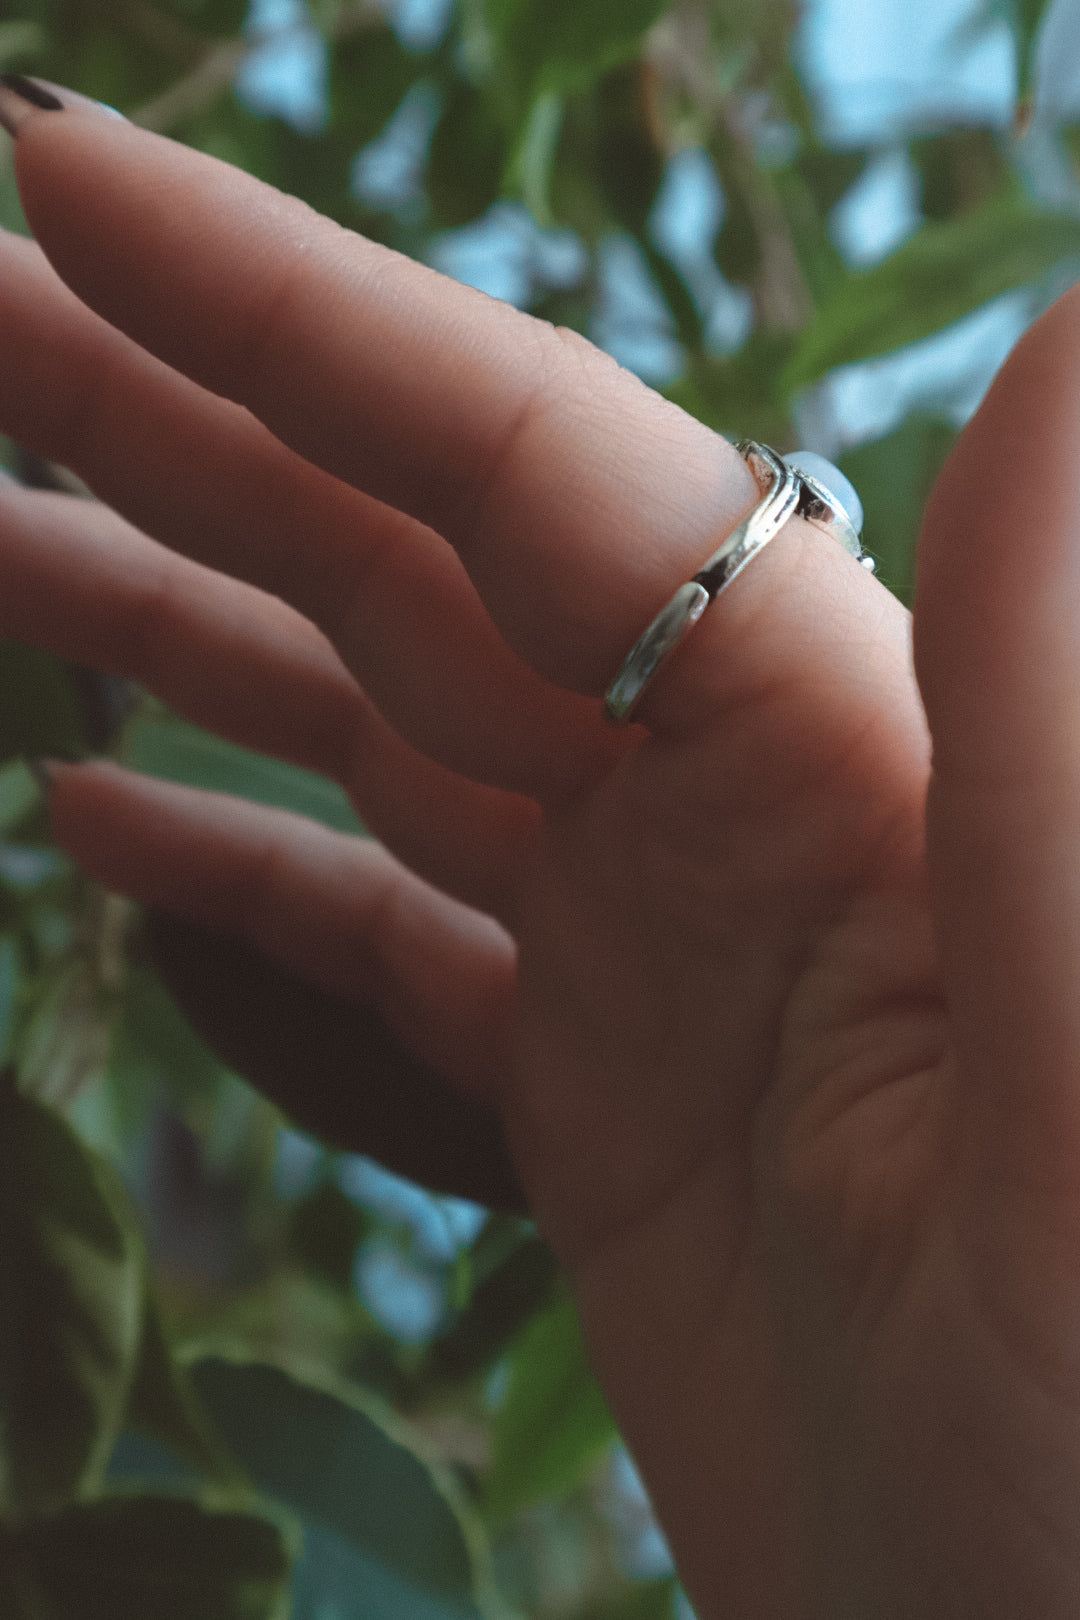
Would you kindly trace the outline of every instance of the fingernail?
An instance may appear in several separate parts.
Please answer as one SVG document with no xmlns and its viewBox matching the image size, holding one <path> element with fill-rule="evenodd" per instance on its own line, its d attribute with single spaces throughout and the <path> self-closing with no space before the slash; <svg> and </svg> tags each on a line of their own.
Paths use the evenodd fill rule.
<svg viewBox="0 0 1080 1620">
<path fill-rule="evenodd" d="M 90 111 L 127 124 L 128 120 L 117 108 L 65 87 L 16 74 L 0 75 L 0 125 L 14 138 L 27 120 L 40 110 Z"/>
<path fill-rule="evenodd" d="M 0 78 L 0 125 L 14 138 L 26 120 L 37 110 L 63 110 L 65 104 L 42 84 L 18 74 L 2 74 Z"/>
</svg>

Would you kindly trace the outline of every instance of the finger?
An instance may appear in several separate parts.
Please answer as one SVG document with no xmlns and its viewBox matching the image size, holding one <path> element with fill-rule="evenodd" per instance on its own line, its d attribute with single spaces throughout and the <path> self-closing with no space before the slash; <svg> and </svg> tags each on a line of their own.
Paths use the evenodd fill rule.
<svg viewBox="0 0 1080 1620">
<path fill-rule="evenodd" d="M 515 969 L 513 944 L 496 922 L 421 881 L 372 840 L 348 837 L 288 812 L 136 775 L 110 763 L 76 766 L 51 765 L 50 807 L 56 839 L 96 880 L 141 902 L 241 940 L 321 989 L 371 1005 L 429 1066 L 470 1094 L 489 1101 L 505 1076 Z"/>
<path fill-rule="evenodd" d="M 267 958 L 248 943 L 157 911 L 144 919 L 144 937 L 153 964 L 193 1027 L 222 1059 L 277 1104 L 296 1125 L 335 1148 L 370 1155 L 391 1170 L 437 1190 L 511 1212 L 528 1213 L 495 1111 L 449 1086 L 435 1070 L 423 1063 L 371 1007 L 320 989 Z"/>
<path fill-rule="evenodd" d="M 29 492 L 8 484 L 0 488 L 0 632 L 39 645 L 64 657 L 134 679 L 190 720 L 237 743 L 327 775 L 345 786 L 371 830 L 419 874 L 463 900 L 505 916 L 516 866 L 537 814 L 532 801 L 464 780 L 407 746 L 375 712 L 326 639 L 308 620 L 275 597 L 178 556 L 142 535 L 97 503 Z"/>
<path fill-rule="evenodd" d="M 544 676 L 592 692 L 604 689 L 629 646 L 676 586 L 692 575 L 756 496 L 753 479 L 731 446 L 644 387 L 593 348 L 319 218 L 304 206 L 219 162 L 113 120 L 67 111 L 33 113 L 19 128 L 17 166 L 24 208 L 51 261 L 81 298 L 152 351 L 208 388 L 243 403 L 307 459 L 439 530 L 456 547 L 502 633 Z M 684 683 L 701 661 L 690 651 L 678 661 Z"/>
<path fill-rule="evenodd" d="M 1047 1291 L 1056 1267 L 1075 1278 L 1080 1226 L 1080 896 L 1075 876 L 1080 837 L 1080 488 L 1075 477 L 1080 431 L 1080 292 L 1073 290 L 1027 333 L 1010 357 L 946 466 L 930 503 L 921 550 L 916 613 L 916 667 L 934 736 L 934 766 L 928 814 L 930 868 L 959 1064 L 949 1121 L 949 1153 L 962 1178 L 969 1239 L 997 1261 L 1008 1255 L 1018 1287 Z"/>
<path fill-rule="evenodd" d="M 613 747 L 595 707 L 544 682 L 513 654 L 493 625 L 456 555 L 423 526 L 316 469 L 285 447 L 247 411 L 206 391 L 152 358 L 73 298 L 32 243 L 0 232 L 0 325 L 4 332 L 4 365 L 0 374 L 0 426 L 22 445 L 75 470 L 107 503 L 171 548 L 288 600 L 327 633 L 375 705 L 407 740 L 450 768 L 494 785 L 549 796 L 572 791 Z"/>
</svg>

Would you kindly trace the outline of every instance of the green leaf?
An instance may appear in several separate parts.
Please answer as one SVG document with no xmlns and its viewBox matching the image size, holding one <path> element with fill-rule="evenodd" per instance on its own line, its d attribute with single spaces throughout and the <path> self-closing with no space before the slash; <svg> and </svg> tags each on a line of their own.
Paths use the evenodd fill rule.
<svg viewBox="0 0 1080 1620">
<path fill-rule="evenodd" d="M 41 790 L 25 763 L 16 759 L 0 767 L 0 832 L 10 832 L 41 803 Z"/>
<path fill-rule="evenodd" d="M 17 949 L 13 938 L 0 938 L 0 1064 L 4 1064 L 7 1059 L 19 984 L 19 961 Z"/>
<path fill-rule="evenodd" d="M 655 1580 L 635 1581 L 614 1600 L 590 1607 L 580 1615 L 579 1620 L 675 1620 L 676 1610 L 675 1606 L 678 1587 L 673 1577 Z"/>
<path fill-rule="evenodd" d="M 157 0 L 162 10 L 174 15 L 183 22 L 207 34 L 223 38 L 231 37 L 238 33 L 243 24 L 249 8 L 245 0 Z"/>
<path fill-rule="evenodd" d="M 78 703 L 63 663 L 51 655 L 13 641 L 0 640 L 0 761 L 26 756 L 85 752 L 86 742 Z"/>
<path fill-rule="evenodd" d="M 518 140 L 507 164 L 506 182 L 508 189 L 519 194 L 525 205 L 543 228 L 550 228 L 555 224 L 549 197 L 552 171 L 561 133 L 565 109 L 563 96 L 547 91 L 537 96 L 521 129 Z"/>
<path fill-rule="evenodd" d="M 316 774 L 234 745 L 183 721 L 151 714 L 135 717 L 125 728 L 121 758 L 127 766 L 162 779 L 232 794 L 260 803 L 295 811 L 343 832 L 360 834 L 363 830 L 342 788 Z"/>
<path fill-rule="evenodd" d="M 148 1291 L 139 1357 L 127 1407 L 125 1426 L 158 1440 L 205 1477 L 227 1489 L 246 1491 L 250 1485 L 244 1472 L 232 1458 L 195 1391 L 188 1368 L 177 1359 L 164 1326 L 155 1296 Z"/>
<path fill-rule="evenodd" d="M 865 510 L 863 544 L 878 562 L 877 575 L 905 602 L 910 605 L 914 588 L 916 546 L 926 500 L 942 465 L 957 436 L 957 429 L 943 417 L 916 413 L 888 436 L 844 453 L 839 463 L 857 489 Z"/>
<path fill-rule="evenodd" d="M 113 1497 L 75 1507 L 22 1529 L 9 1543 L 10 1554 L 55 1605 L 58 1620 L 240 1620 L 287 1620 L 288 1590 L 295 1550 L 280 1525 L 255 1514 L 211 1507 L 180 1496 L 148 1495 Z"/>
<path fill-rule="evenodd" d="M 0 227 L 14 234 L 27 236 L 31 235 L 22 207 L 15 178 L 12 149 L 6 152 L 0 151 Z M 10 469 L 15 464 L 5 458 L 4 464 Z"/>
<path fill-rule="evenodd" d="M 259 115 L 229 94 L 176 120 L 169 130 L 172 135 L 287 192 L 301 197 L 318 211 L 342 223 L 355 223 L 359 207 L 348 190 L 358 142 L 345 131 L 332 126 L 316 137 L 302 133 L 278 119 Z"/>
<path fill-rule="evenodd" d="M 328 80 L 328 98 L 331 128 L 347 134 L 355 150 L 380 134 L 413 84 L 431 71 L 431 56 L 407 51 L 386 25 L 365 28 L 335 45 L 330 56 Z"/>
<path fill-rule="evenodd" d="M 16 1556 L 11 1538 L 0 1532 L 0 1612 L 6 1620 L 68 1620 L 58 1615 L 56 1608 L 33 1575 Z"/>
<path fill-rule="evenodd" d="M 721 226 L 714 250 L 717 262 L 724 276 L 732 283 L 749 287 L 758 281 L 762 271 L 765 236 L 760 227 L 761 192 L 773 193 L 775 188 L 769 176 L 762 180 L 742 143 L 723 124 L 714 134 L 709 147 L 722 186 L 725 205 Z"/>
<path fill-rule="evenodd" d="M 54 1509 L 99 1487 L 120 1426 L 141 1339 L 145 1258 L 141 1238 L 116 1199 L 107 1173 L 60 1116 L 19 1094 L 10 1066 L 0 1076 L 0 1319 L 5 1327 L 0 1339 L 0 1505 L 9 1518 Z"/>
<path fill-rule="evenodd" d="M 792 350 L 791 335 L 757 328 L 739 352 L 726 360 L 692 355 L 686 374 L 664 391 L 667 397 L 716 431 L 734 439 L 745 435 L 773 445 L 790 442 L 792 434 L 789 400 L 779 387 L 778 377 Z"/>
<path fill-rule="evenodd" d="M 297 1569 L 294 1586 L 292 1620 L 408 1620 L 480 1620 L 480 1612 L 475 1605 L 430 1594 L 405 1581 L 391 1569 L 321 1525 L 305 1525 L 305 1554 Z M 484 1608 L 484 1615 L 501 1620 L 506 1611 L 496 1603 Z"/>
<path fill-rule="evenodd" d="M 103 6 L 94 8 L 71 7 L 53 36 L 55 48 L 38 72 L 126 112 L 135 112 L 168 89 L 186 68 L 194 67 L 206 46 L 196 35 L 170 28 L 141 30 L 124 24 L 121 14 Z"/>
<path fill-rule="evenodd" d="M 327 1532 L 371 1563 L 373 1583 L 385 1591 L 388 1573 L 399 1595 L 434 1598 L 457 1614 L 476 1616 L 476 1596 L 488 1580 L 480 1536 L 450 1475 L 423 1458 L 405 1425 L 371 1396 L 313 1369 L 215 1355 L 194 1361 L 191 1370 L 194 1385 L 229 1446 L 261 1489 L 299 1515 L 306 1524 Z M 364 1609 L 358 1595 L 357 1613 L 374 1620 L 384 1612 Z"/>
<path fill-rule="evenodd" d="M 575 1308 L 567 1298 L 534 1319 L 511 1354 L 509 1390 L 493 1425 L 493 1465 L 486 1483 L 484 1506 L 491 1521 L 500 1522 L 540 1500 L 561 1497 L 579 1485 L 617 1437 L 617 1430 L 602 1393 L 589 1366 Z"/>
<path fill-rule="evenodd" d="M 493 97 L 484 89 L 462 84 L 452 89 L 433 134 L 425 176 L 426 189 L 439 227 L 454 228 L 481 216 L 500 194 L 507 161 L 508 138 Z"/>
<path fill-rule="evenodd" d="M 300 1262 L 310 1273 L 342 1291 L 352 1292 L 354 1265 L 358 1246 L 370 1223 L 369 1217 L 351 1201 L 332 1182 L 324 1182 L 296 1204 L 290 1215 L 289 1228 L 290 1246 Z"/>
<path fill-rule="evenodd" d="M 107 994 L 87 953 L 71 951 L 73 915 L 58 910 L 54 915 L 64 931 L 48 949 L 49 965 L 34 980 L 32 994 L 27 997 L 29 1016 L 19 1017 L 13 1051 L 23 1085 L 47 1103 L 73 1103 L 88 1081 L 98 1072 L 108 1041 Z M 31 915 L 32 925 L 52 920 L 51 909 L 37 908 Z M 45 943 L 39 932 L 39 947 Z"/>
<path fill-rule="evenodd" d="M 838 151 L 825 147 L 814 141 L 808 141 L 799 149 L 793 167 L 806 186 L 823 216 L 827 216 L 859 177 L 866 165 L 866 153 L 862 150 L 846 150 Z"/>
<path fill-rule="evenodd" d="M 209 1112 L 218 1099 L 228 1072 L 193 1030 L 162 983 L 149 968 L 137 966 L 130 969 L 119 1019 L 114 1026 L 108 1062 L 110 1077 L 134 1101 L 141 1090 L 147 1097 L 164 1093 L 183 1117 Z"/>
<path fill-rule="evenodd" d="M 555 0 L 488 0 L 488 20 L 500 57 L 522 87 L 525 105 L 541 94 L 571 95 L 587 89 L 597 78 L 637 54 L 643 36 L 665 10 L 663 0 Z"/>
<path fill-rule="evenodd" d="M 0 23 L 0 69 L 6 71 L 41 55 L 46 48 L 47 40 L 43 29 L 33 21 L 12 21 Z"/>
<path fill-rule="evenodd" d="M 1044 17 L 1049 7 L 1049 0 L 982 0 L 982 4 L 974 16 L 961 25 L 961 34 L 969 36 L 987 24 L 1000 20 L 1006 21 L 1013 32 L 1017 51 L 1019 100 L 1022 107 L 1029 102 L 1033 91 L 1034 61 L 1039 31 Z"/>
<path fill-rule="evenodd" d="M 810 307 L 815 307 L 827 301 L 836 287 L 847 280 L 850 269 L 831 236 L 827 215 L 821 210 L 811 187 L 795 166 L 776 170 L 772 176 L 778 216 L 786 221 L 798 267 L 809 294 Z"/>
<path fill-rule="evenodd" d="M 583 116 L 576 127 L 580 137 L 587 132 L 588 148 L 586 156 L 614 219 L 641 240 L 647 238 L 650 215 L 662 180 L 668 155 L 657 138 L 654 113 L 651 109 L 647 84 L 638 63 L 632 62 L 602 78 L 588 102 L 588 123 Z"/>
<path fill-rule="evenodd" d="M 922 210 L 927 220 L 933 222 L 948 221 L 991 203 L 1011 185 L 1008 147 L 998 130 L 976 127 L 946 130 L 918 137 L 909 142 L 908 151 L 919 178 Z"/>
<path fill-rule="evenodd" d="M 1006 291 L 1032 282 L 1070 255 L 1080 254 L 1080 219 L 1040 213 L 1023 200 L 1010 195 L 953 221 L 927 224 L 879 266 L 843 279 L 804 331 L 781 383 L 791 389 L 809 385 L 836 367 L 891 352 L 940 331 Z"/>
<path fill-rule="evenodd" d="M 509 1217 L 491 1216 L 469 1257 L 478 1279 L 470 1300 L 449 1331 L 434 1343 L 430 1352 L 432 1366 L 445 1378 L 463 1379 L 491 1366 L 507 1349 L 532 1315 L 551 1302 L 558 1271 L 549 1246 L 534 1233 L 521 1237 L 521 1223 Z M 487 1264 L 485 1251 L 508 1227 L 513 1229 L 513 1245 L 491 1265 Z"/>
<path fill-rule="evenodd" d="M 693 353 L 699 352 L 703 346 L 704 332 L 700 311 L 682 277 L 656 248 L 648 238 L 639 238 L 638 243 L 651 274 L 671 314 L 676 339 Z"/>
</svg>

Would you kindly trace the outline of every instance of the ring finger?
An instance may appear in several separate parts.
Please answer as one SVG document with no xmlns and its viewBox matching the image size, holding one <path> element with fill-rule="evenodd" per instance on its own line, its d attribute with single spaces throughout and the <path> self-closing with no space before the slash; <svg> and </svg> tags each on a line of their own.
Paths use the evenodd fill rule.
<svg viewBox="0 0 1080 1620">
<path fill-rule="evenodd" d="M 516 869 L 538 811 L 524 796 L 480 785 L 451 772 L 412 748 L 376 713 L 323 634 L 297 611 L 269 594 L 170 552 L 97 503 L 25 491 L 0 484 L 0 547 L 3 559 L 0 631 L 76 660 L 136 679 L 187 718 L 238 743 L 323 773 L 344 785 L 368 826 L 410 867 L 450 894 L 506 918 Z"/>
</svg>

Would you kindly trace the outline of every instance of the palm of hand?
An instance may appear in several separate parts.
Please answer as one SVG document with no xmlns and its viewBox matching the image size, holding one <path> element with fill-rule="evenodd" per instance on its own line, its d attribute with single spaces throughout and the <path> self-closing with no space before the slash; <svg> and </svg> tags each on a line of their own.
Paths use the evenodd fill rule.
<svg viewBox="0 0 1080 1620">
<path fill-rule="evenodd" d="M 511 1142 L 537 1211 L 572 1273 L 599 1371 L 674 1536 L 678 1561 L 706 1613 L 751 1615 L 803 1613 L 820 1492 L 854 1486 L 852 1436 L 818 1476 L 793 1427 L 799 1373 L 817 1388 L 816 1423 L 895 1422 L 895 1386 L 855 1411 L 860 1367 L 873 1382 L 877 1336 L 903 1373 L 921 1335 L 904 1298 L 919 1224 L 945 1182 L 935 1103 L 945 1032 L 920 876 L 921 739 L 902 713 L 886 739 L 851 714 L 845 726 L 806 682 L 752 700 L 703 737 L 642 744 L 583 800 L 548 823 L 527 889 L 535 909 L 519 914 L 521 1021 L 518 1074 L 506 1100 Z M 831 560 L 809 535 L 817 567 Z M 829 1505 L 846 1516 L 855 1497 Z"/>
<path fill-rule="evenodd" d="M 844 702 L 838 704 L 800 641 L 791 646 L 805 561 L 818 572 L 844 563 L 811 533 L 783 580 L 765 581 L 772 619 L 748 610 L 745 632 L 773 678 L 760 693 L 741 686 L 742 624 L 730 621 L 724 651 L 731 706 L 699 735 L 648 740 L 547 831 L 531 888 L 540 920 L 522 919 L 520 975 L 526 1015 L 519 1078 L 508 1100 L 512 1141 L 537 1208 L 571 1268 L 599 1370 L 673 1533 L 679 1564 L 707 1614 L 727 1615 L 1069 1613 L 1077 1580 L 1073 1528 L 1079 1482 L 1067 1473 L 1080 1421 L 1080 1390 L 1070 1347 L 1077 1273 L 1044 1227 L 1061 1223 L 1061 1207 L 987 1175 L 986 1143 L 967 1144 L 946 978 L 938 961 L 925 864 L 926 732 L 911 689 L 903 690 L 905 621 L 890 602 L 859 651 Z M 1010 824 L 1009 792 L 978 783 L 988 828 Z M 1051 1278 L 1073 1291 L 1052 1302 Z"/>
<path fill-rule="evenodd" d="M 794 522 L 709 612 L 642 706 L 648 734 L 606 735 L 591 701 L 649 614 L 750 499 L 735 453 L 595 361 L 446 291 L 399 264 L 340 269 L 358 251 L 243 181 L 110 122 L 33 123 L 19 138 L 20 180 L 34 229 L 69 284 L 167 365 L 89 316 L 12 243 L 5 428 L 74 467 L 130 520 L 203 564 L 177 560 L 109 516 L 14 503 L 6 629 L 134 674 L 203 725 L 337 775 L 405 866 L 253 810 L 241 812 L 100 767 L 60 774 L 53 806 L 58 835 L 94 874 L 143 900 L 250 939 L 279 963 L 340 997 L 372 1000 L 431 1066 L 500 1110 L 522 1183 L 574 1282 L 596 1365 L 649 1483 L 703 1616 L 1074 1613 L 1080 1574 L 1069 1527 L 1079 1490 L 1074 1238 L 1077 1198 L 1072 969 L 1080 957 L 1080 911 L 1059 879 L 1080 787 L 1068 725 L 1080 702 L 1072 677 L 1069 439 L 1076 305 L 1066 301 L 1014 359 L 950 467 L 932 513 L 919 610 L 920 676 L 936 744 L 928 879 L 924 859 L 928 734 L 910 671 L 907 615 L 828 540 Z M 22 343 L 28 379 L 55 355 L 107 379 L 113 434 L 78 436 L 36 381 L 17 387 Z M 250 288 L 221 281 L 234 213 L 264 237 L 268 264 L 294 239 L 305 252 Z M 323 331 L 331 294 L 359 301 L 356 342 Z M 194 510 L 190 460 L 235 508 Z M 464 557 L 477 597 L 431 544 L 435 524 Z M 302 510 L 322 538 L 298 558 L 289 508 Z M 249 307 L 261 313 L 231 344 L 221 338 Z M 528 369 L 557 376 L 557 390 L 518 383 Z M 252 1026 L 274 1019 L 271 999 L 243 1014 Z M 117 467 L 108 448 L 124 434 L 133 450 Z M 314 385 L 280 389 L 283 366 Z M 417 474 L 408 434 L 431 462 Z"/>
<path fill-rule="evenodd" d="M 890 750 L 873 731 L 807 784 L 776 775 L 788 728 L 802 733 L 810 756 L 831 757 L 813 733 L 813 700 L 801 693 L 766 718 L 748 709 L 742 723 L 770 765 L 760 786 L 747 760 L 733 773 L 729 735 L 654 751 L 648 743 L 547 831 L 531 887 L 539 915 L 521 917 L 523 1022 L 516 1079 L 506 1099 L 511 1141 L 537 1211 L 570 1268 L 600 1376 L 649 1479 L 689 1587 L 707 1615 L 1014 1613 L 1057 1592 L 1077 1488 L 1043 1501 L 1047 1444 L 1068 1455 L 1080 1410 L 1059 1325 L 1041 1322 L 979 1241 L 994 1246 L 991 1181 L 973 1199 L 955 1139 L 955 1064 L 923 873 L 917 752 L 907 792 L 884 793 Z"/>
</svg>

